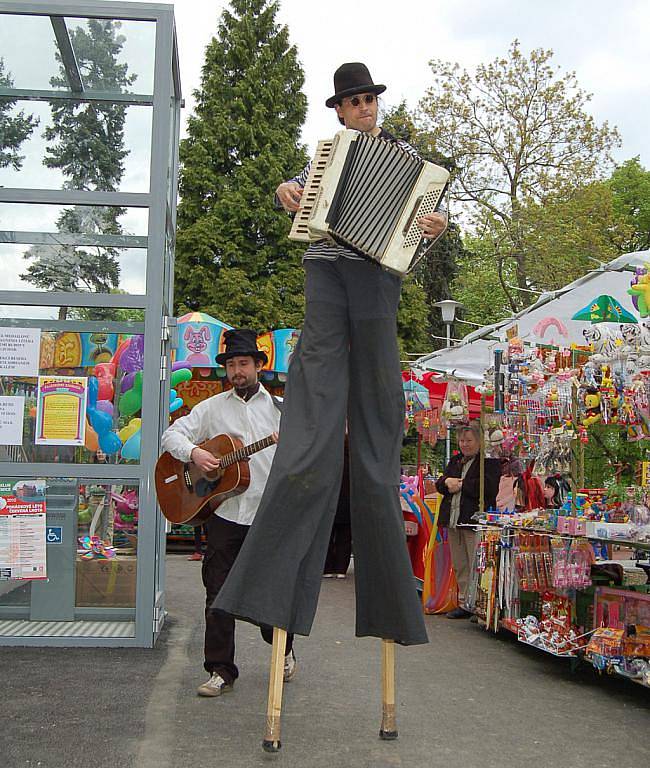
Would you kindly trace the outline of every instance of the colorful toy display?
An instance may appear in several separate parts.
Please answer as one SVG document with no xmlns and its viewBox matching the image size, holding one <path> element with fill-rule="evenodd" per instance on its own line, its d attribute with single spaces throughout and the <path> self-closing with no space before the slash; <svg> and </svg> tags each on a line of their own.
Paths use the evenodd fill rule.
<svg viewBox="0 0 650 768">
<path fill-rule="evenodd" d="M 92 452 L 101 449 L 108 457 L 119 453 L 121 459 L 137 461 L 140 456 L 141 430 L 141 419 L 135 415 L 142 409 L 142 397 L 144 354 L 144 336 L 134 335 L 122 341 L 109 361 L 95 365 L 88 379 L 87 431 L 85 445 Z M 171 375 L 170 412 L 174 412 L 184 404 L 174 387 L 192 378 L 192 372 L 184 361 L 175 365 Z"/>
</svg>

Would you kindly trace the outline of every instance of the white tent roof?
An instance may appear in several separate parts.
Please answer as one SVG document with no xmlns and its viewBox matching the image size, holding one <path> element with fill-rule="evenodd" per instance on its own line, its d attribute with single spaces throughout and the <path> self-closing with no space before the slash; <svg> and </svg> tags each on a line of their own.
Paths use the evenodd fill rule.
<svg viewBox="0 0 650 768">
<path fill-rule="evenodd" d="M 532 342 L 540 341 L 561 346 L 586 343 L 582 331 L 590 325 L 583 321 L 575 321 L 570 318 L 601 294 L 612 295 L 628 311 L 638 318 L 638 312 L 634 307 L 631 296 L 627 293 L 636 267 L 646 266 L 650 261 L 650 251 L 642 251 L 623 255 L 614 260 L 595 269 L 559 290 L 545 293 L 532 305 L 513 316 L 497 323 L 483 327 L 465 336 L 458 346 L 436 351 L 411 363 L 411 368 L 443 373 L 463 379 L 470 383 L 482 382 L 484 371 L 493 364 L 494 349 L 504 349 L 506 340 L 505 331 L 517 323 L 521 339 Z M 567 336 L 563 335 L 552 319 L 556 319 L 566 328 Z"/>
</svg>

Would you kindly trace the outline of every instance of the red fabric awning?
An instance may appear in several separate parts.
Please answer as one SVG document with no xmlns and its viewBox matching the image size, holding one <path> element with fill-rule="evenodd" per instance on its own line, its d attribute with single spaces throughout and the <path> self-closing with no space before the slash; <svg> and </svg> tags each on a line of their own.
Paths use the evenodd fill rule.
<svg viewBox="0 0 650 768">
<path fill-rule="evenodd" d="M 429 392 L 429 394 L 432 409 L 441 409 L 443 404 L 447 386 L 447 381 L 439 374 L 428 372 L 418 375 L 411 371 L 402 371 L 402 378 L 404 382 L 412 380 L 426 387 Z M 467 385 L 468 398 L 469 402 L 469 414 L 471 419 L 478 419 L 480 415 L 481 396 L 473 386 Z M 491 407 L 493 406 L 494 397 L 489 395 L 486 399 L 486 404 Z"/>
</svg>

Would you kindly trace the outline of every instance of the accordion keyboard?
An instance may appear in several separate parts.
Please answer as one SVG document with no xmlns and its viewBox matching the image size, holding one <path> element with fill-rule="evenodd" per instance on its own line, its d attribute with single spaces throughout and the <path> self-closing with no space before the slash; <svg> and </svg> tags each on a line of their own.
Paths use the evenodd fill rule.
<svg viewBox="0 0 650 768">
<path fill-rule="evenodd" d="M 298 241 L 309 242 L 322 239 L 322 235 L 316 236 L 311 233 L 308 224 L 317 200 L 322 178 L 335 142 L 334 138 L 319 141 L 314 159 L 311 164 L 309 173 L 304 187 L 299 210 L 295 214 L 289 235 L 290 239 Z"/>
</svg>

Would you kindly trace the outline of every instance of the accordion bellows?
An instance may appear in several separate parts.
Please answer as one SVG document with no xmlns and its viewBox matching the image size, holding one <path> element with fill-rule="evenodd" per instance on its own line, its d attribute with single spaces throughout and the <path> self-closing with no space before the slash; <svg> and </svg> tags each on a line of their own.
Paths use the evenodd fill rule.
<svg viewBox="0 0 650 768">
<path fill-rule="evenodd" d="M 378 262 L 383 268 L 401 275 L 406 274 L 426 251 L 426 245 L 416 219 L 435 210 L 450 178 L 447 170 L 418 158 L 395 143 L 352 130 L 342 130 L 332 140 L 320 141 L 304 189 L 299 210 L 296 215 L 289 235 L 291 239 L 309 242 L 329 238 L 362 256 Z"/>
</svg>

